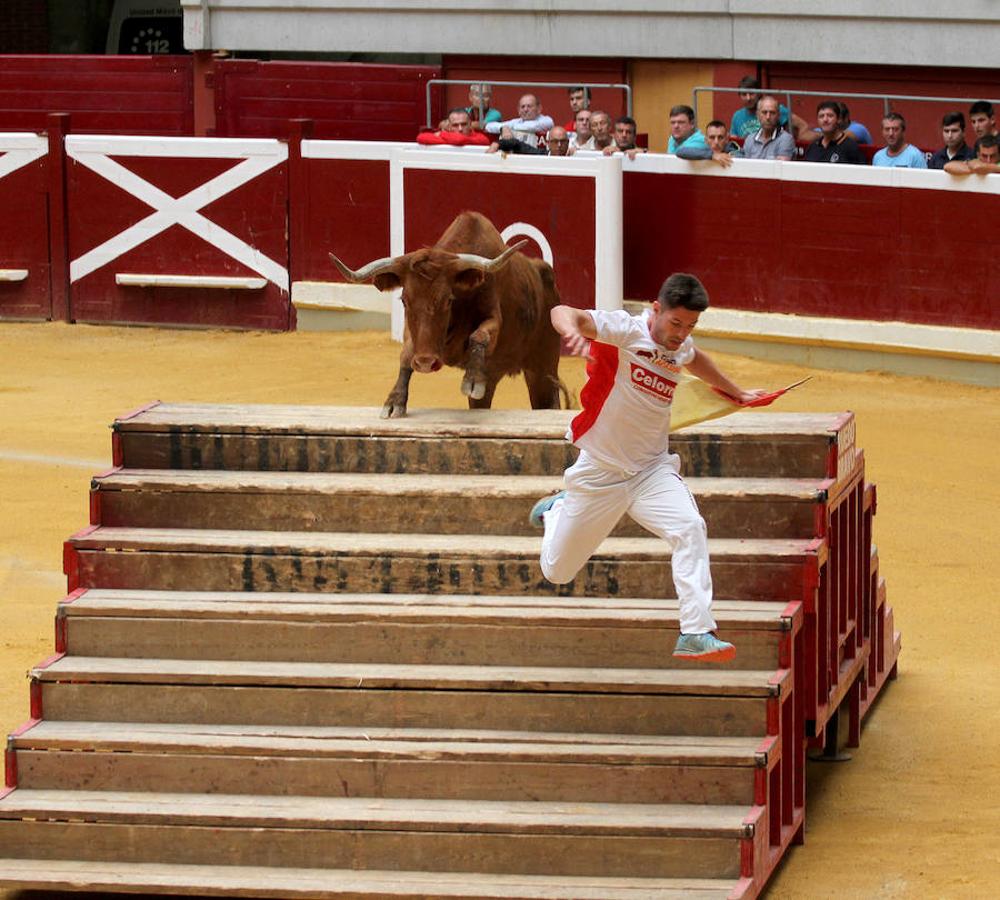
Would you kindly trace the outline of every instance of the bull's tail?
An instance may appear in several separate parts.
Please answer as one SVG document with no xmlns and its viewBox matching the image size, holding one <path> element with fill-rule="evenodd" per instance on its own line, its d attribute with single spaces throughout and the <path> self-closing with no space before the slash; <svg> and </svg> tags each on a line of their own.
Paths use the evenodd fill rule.
<svg viewBox="0 0 1000 900">
<path fill-rule="evenodd" d="M 562 408 L 569 410 L 578 409 L 577 400 L 576 396 L 572 393 L 562 379 L 554 375 L 549 377 L 557 391 L 562 401 Z"/>
</svg>

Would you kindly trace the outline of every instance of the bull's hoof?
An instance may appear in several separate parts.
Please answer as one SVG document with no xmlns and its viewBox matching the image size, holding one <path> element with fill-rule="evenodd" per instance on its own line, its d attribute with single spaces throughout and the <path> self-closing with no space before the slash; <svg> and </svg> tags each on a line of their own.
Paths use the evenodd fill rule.
<svg viewBox="0 0 1000 900">
<path fill-rule="evenodd" d="M 384 405 L 380 414 L 380 418 L 384 419 L 405 417 L 406 413 L 406 406 L 389 402 Z"/>
<path fill-rule="evenodd" d="M 487 385 L 485 380 L 476 380 L 468 376 L 463 379 L 461 386 L 461 390 L 462 394 L 472 399 L 477 400 L 482 399 L 485 395 Z"/>
</svg>

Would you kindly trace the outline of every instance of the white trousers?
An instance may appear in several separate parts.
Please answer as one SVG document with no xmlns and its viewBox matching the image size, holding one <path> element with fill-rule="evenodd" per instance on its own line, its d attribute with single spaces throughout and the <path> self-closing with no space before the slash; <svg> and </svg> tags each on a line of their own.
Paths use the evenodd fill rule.
<svg viewBox="0 0 1000 900">
<path fill-rule="evenodd" d="M 680 606 L 680 631 L 685 634 L 697 634 L 715 631 L 716 624 L 711 614 L 712 590 L 706 527 L 694 499 L 679 473 L 679 458 L 672 454 L 664 454 L 656 464 L 638 473 L 608 470 L 581 451 L 578 461 L 564 473 L 566 497 L 556 501 L 544 515 L 544 534 L 540 559 L 542 572 L 549 581 L 559 584 L 571 581 L 626 512 L 640 525 L 667 542 L 672 552 L 671 564 L 673 580 Z"/>
</svg>

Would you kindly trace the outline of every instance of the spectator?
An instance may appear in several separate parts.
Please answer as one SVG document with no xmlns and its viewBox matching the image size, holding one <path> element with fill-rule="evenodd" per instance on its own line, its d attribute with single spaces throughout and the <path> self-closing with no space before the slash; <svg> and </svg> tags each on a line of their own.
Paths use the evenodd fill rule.
<svg viewBox="0 0 1000 900">
<path fill-rule="evenodd" d="M 870 144 L 874 143 L 873 137 L 865 125 L 851 120 L 850 112 L 846 103 L 839 101 L 839 120 L 841 129 L 850 135 L 857 143 Z"/>
<path fill-rule="evenodd" d="M 530 144 L 517 139 L 508 127 L 501 130 L 500 140 L 491 144 L 487 152 L 495 152 L 500 151 L 506 153 L 535 155 L 568 156 L 570 141 L 568 132 L 561 126 L 553 126 L 549 131 L 545 142 L 545 146 L 535 147 Z"/>
<path fill-rule="evenodd" d="M 761 124 L 756 116 L 757 105 L 761 95 L 761 85 L 759 80 L 751 76 L 745 76 L 739 81 L 740 99 L 745 105 L 733 115 L 730 127 L 730 132 L 734 138 L 744 138 L 759 130 Z M 793 114 L 783 105 L 779 103 L 780 127 L 790 130 L 796 137 L 809 129 L 807 123 L 798 116 Z"/>
<path fill-rule="evenodd" d="M 603 111 L 598 110 L 591 113 L 590 124 L 592 136 L 592 146 L 585 149 L 591 149 L 603 152 L 610 147 L 613 153 L 615 145 L 612 133 L 612 127 L 610 115 Z"/>
<path fill-rule="evenodd" d="M 840 125 L 840 110 L 838 102 L 830 100 L 820 102 L 817 108 L 817 119 L 821 133 L 807 148 L 803 157 L 805 161 L 814 162 L 852 164 L 865 164 L 866 160 L 853 139 L 846 134 Z"/>
<path fill-rule="evenodd" d="M 575 86 L 568 89 L 570 109 L 571 107 L 572 117 L 565 126 L 566 132 L 572 132 L 575 127 L 577 114 L 582 110 L 589 110 L 590 102 L 589 88 L 579 86 Z"/>
<path fill-rule="evenodd" d="M 677 148 L 676 155 L 680 158 L 690 160 L 710 160 L 725 168 L 732 166 L 732 155 L 739 154 L 739 146 L 729 140 L 729 130 L 725 123 L 719 120 L 714 120 L 707 125 L 703 145 L 691 140 L 684 142 Z"/>
<path fill-rule="evenodd" d="M 760 128 L 746 137 L 742 150 L 742 156 L 749 159 L 767 159 L 790 160 L 795 156 L 796 149 L 794 140 L 790 134 L 779 127 L 780 114 L 778 101 L 774 96 L 765 94 L 757 101 L 756 117 L 760 124 Z"/>
<path fill-rule="evenodd" d="M 590 121 L 592 114 L 589 109 L 583 109 L 576 113 L 574 122 L 575 126 L 575 130 L 571 133 L 570 142 L 570 155 L 580 149 L 593 149 L 592 133 L 590 127 Z"/>
<path fill-rule="evenodd" d="M 469 97 L 470 106 L 466 108 L 471 120 L 473 131 L 484 131 L 487 124 L 501 121 L 503 117 L 500 111 L 491 107 L 492 97 L 492 85 L 485 83 L 470 84 Z"/>
<path fill-rule="evenodd" d="M 987 101 L 976 101 L 970 108 L 969 118 L 977 140 L 988 135 L 997 136 L 997 131 L 994 114 L 994 109 L 991 103 Z"/>
<path fill-rule="evenodd" d="M 554 123 L 551 117 L 542 114 L 541 107 L 536 96 L 532 94 L 525 94 L 520 99 L 518 105 L 519 117 L 503 122 L 490 122 L 486 124 L 485 131 L 490 134 L 498 135 L 503 128 L 509 128 L 515 137 L 534 146 L 538 146 L 538 136 L 547 132 L 553 127 Z"/>
<path fill-rule="evenodd" d="M 668 142 L 667 154 L 676 154 L 684 158 L 710 158 L 710 152 L 705 155 L 690 155 L 691 151 L 705 150 L 709 149 L 704 135 L 696 128 L 694 110 L 688 105 L 676 105 L 670 111 L 669 121 L 671 133 Z M 687 153 L 683 155 L 678 152 L 682 146 L 686 148 Z"/>
<path fill-rule="evenodd" d="M 636 155 L 646 151 L 636 146 L 637 130 L 637 123 L 632 117 L 622 116 L 615 120 L 614 126 L 613 145 L 604 149 L 604 155 L 610 155 L 619 151 L 624 153 L 631 159 L 635 159 Z"/>
<path fill-rule="evenodd" d="M 924 153 L 905 140 L 906 125 L 904 117 L 897 112 L 892 112 L 882 119 L 882 131 L 886 146 L 876 153 L 872 161 L 872 165 L 878 167 L 898 167 L 918 169 L 926 169 L 927 165 Z"/>
<path fill-rule="evenodd" d="M 447 118 L 443 121 L 441 130 L 434 132 L 425 131 L 417 136 L 418 143 L 429 146 L 442 145 L 464 146 L 469 145 L 489 145 L 489 140 L 484 133 L 473 131 L 470 114 L 464 107 L 457 107 L 449 111 Z"/>
<path fill-rule="evenodd" d="M 953 161 L 967 161 L 976 157 L 965 141 L 965 133 L 966 121 L 963 113 L 958 111 L 945 114 L 942 120 L 942 135 L 945 145 L 933 155 L 927 166 L 932 169 L 944 169 L 947 163 Z"/>
<path fill-rule="evenodd" d="M 1000 139 L 995 135 L 989 134 L 980 138 L 976 143 L 975 147 L 976 157 L 968 161 L 952 161 L 945 164 L 944 171 L 954 175 L 968 175 L 972 174 L 983 175 L 1000 173 Z"/>
</svg>

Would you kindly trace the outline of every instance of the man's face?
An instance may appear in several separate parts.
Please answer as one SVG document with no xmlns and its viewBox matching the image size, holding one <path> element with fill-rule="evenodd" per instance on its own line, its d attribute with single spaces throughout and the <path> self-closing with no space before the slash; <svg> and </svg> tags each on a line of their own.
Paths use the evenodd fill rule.
<svg viewBox="0 0 1000 900">
<path fill-rule="evenodd" d="M 584 142 L 591 136 L 591 128 L 590 124 L 591 118 L 591 112 L 588 110 L 580 110 L 575 117 L 575 126 L 579 144 Z"/>
<path fill-rule="evenodd" d="M 539 104 L 537 98 L 533 95 L 528 94 L 521 97 L 518 104 L 518 109 L 520 117 L 524 120 L 532 120 L 538 118 L 540 110 Z"/>
<path fill-rule="evenodd" d="M 691 119 L 685 113 L 677 114 L 669 118 L 671 134 L 676 142 L 681 142 L 687 139 L 694 131 L 694 125 Z"/>
<path fill-rule="evenodd" d="M 822 133 L 828 136 L 833 134 L 839 129 L 838 114 L 835 110 L 828 108 L 823 108 L 817 112 L 817 122 Z"/>
<path fill-rule="evenodd" d="M 580 88 L 580 90 L 571 91 L 569 94 L 569 101 L 572 112 L 575 114 L 586 108 L 587 104 L 586 94 L 584 90 Z"/>
<path fill-rule="evenodd" d="M 464 112 L 451 112 L 448 117 L 446 131 L 469 135 L 471 132 L 471 124 L 469 114 Z"/>
<path fill-rule="evenodd" d="M 599 113 L 590 117 L 590 125 L 591 131 L 595 138 L 602 140 L 610 136 L 611 128 L 611 123 L 610 118 L 607 114 Z"/>
<path fill-rule="evenodd" d="M 986 147 L 981 146 L 978 151 L 977 158 L 981 162 L 995 165 L 1000 164 L 1000 147 L 996 146 Z"/>
<path fill-rule="evenodd" d="M 942 133 L 944 142 L 946 147 L 954 151 L 960 148 L 964 141 L 964 132 L 961 126 L 957 123 L 942 126 Z"/>
<path fill-rule="evenodd" d="M 470 106 L 477 107 L 480 105 L 480 99 L 484 109 L 489 109 L 491 105 L 492 95 L 492 88 L 487 85 L 483 85 L 475 84 L 470 87 L 469 98 Z"/>
<path fill-rule="evenodd" d="M 994 118 L 982 112 L 974 113 L 970 118 L 970 122 L 976 135 L 977 139 L 989 134 L 993 133 L 995 121 Z"/>
<path fill-rule="evenodd" d="M 753 113 L 757 105 L 758 100 L 760 96 L 758 92 L 751 90 L 740 91 L 739 96 L 745 107 L 749 112 Z"/>
<path fill-rule="evenodd" d="M 710 148 L 714 152 L 725 152 L 728 134 L 726 127 L 714 126 L 709 126 L 706 131 L 706 140 Z"/>
<path fill-rule="evenodd" d="M 891 119 L 883 119 L 882 126 L 883 137 L 888 148 L 894 151 L 900 150 L 905 143 L 905 129 L 902 123 L 897 120 Z"/>
<path fill-rule="evenodd" d="M 774 99 L 766 98 L 760 101 L 757 106 L 757 118 L 766 134 L 770 134 L 774 132 L 778 126 L 779 116 L 779 110 L 778 105 Z"/>
<path fill-rule="evenodd" d="M 614 125 L 614 139 L 617 146 L 621 149 L 631 149 L 635 147 L 636 135 L 636 127 L 630 123 L 619 122 Z"/>
<path fill-rule="evenodd" d="M 677 350 L 681 344 L 691 333 L 698 321 L 700 313 L 681 307 L 671 308 L 654 300 L 653 307 L 653 314 L 650 320 L 649 328 L 651 337 L 654 341 L 670 350 Z"/>
<path fill-rule="evenodd" d="M 559 126 L 554 126 L 549 132 L 546 139 L 548 149 L 551 156 L 567 156 L 569 148 L 569 139 L 568 134 L 564 128 Z"/>
</svg>

